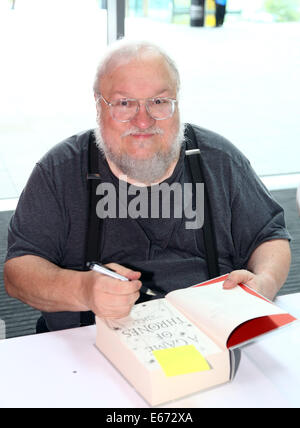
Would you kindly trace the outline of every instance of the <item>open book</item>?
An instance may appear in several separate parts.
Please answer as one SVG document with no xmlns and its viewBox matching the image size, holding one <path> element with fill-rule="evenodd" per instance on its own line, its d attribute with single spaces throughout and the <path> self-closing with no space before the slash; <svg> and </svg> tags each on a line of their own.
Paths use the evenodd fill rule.
<svg viewBox="0 0 300 428">
<path fill-rule="evenodd" d="M 293 322 L 295 318 L 271 302 L 243 284 L 229 290 L 224 290 L 222 286 L 226 275 L 188 288 L 176 290 L 167 294 L 165 298 L 153 300 L 135 305 L 129 317 L 115 322 L 110 326 L 103 320 L 96 316 L 97 330 L 96 346 L 115 366 L 142 396 L 153 406 L 205 389 L 224 383 L 230 380 L 237 369 L 233 349 L 261 335 Z"/>
</svg>

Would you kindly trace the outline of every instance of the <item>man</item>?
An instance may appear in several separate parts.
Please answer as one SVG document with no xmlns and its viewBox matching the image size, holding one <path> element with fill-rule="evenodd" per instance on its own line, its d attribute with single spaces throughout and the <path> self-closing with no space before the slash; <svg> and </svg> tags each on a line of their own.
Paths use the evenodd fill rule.
<svg viewBox="0 0 300 428">
<path fill-rule="evenodd" d="M 225 0 L 215 0 L 215 5 L 216 9 L 215 13 L 216 23 L 216 27 L 222 26 L 223 25 L 226 13 L 226 5 L 227 1 Z"/>
<path fill-rule="evenodd" d="M 88 145 L 92 131 L 76 135 L 57 145 L 37 163 L 22 194 L 9 228 L 8 251 L 5 267 L 5 285 L 9 294 L 42 311 L 49 331 L 81 325 L 81 316 L 89 311 L 103 318 L 121 318 L 127 315 L 136 301 L 150 297 L 139 294 L 142 283 L 159 294 L 207 280 L 208 274 L 201 227 L 186 228 L 188 215 L 175 215 L 176 207 L 171 208 L 169 219 L 162 215 L 163 206 L 153 215 L 152 191 L 163 184 L 170 186 L 175 183 L 181 188 L 192 181 L 186 162 L 185 147 L 178 106 L 179 74 L 172 60 L 158 48 L 150 44 L 118 42 L 108 53 L 99 66 L 94 85 L 98 127 L 96 133 L 99 179 L 98 194 L 101 214 L 113 199 L 119 205 L 112 215 L 102 215 L 98 259 L 120 274 L 125 276 L 131 281 L 121 281 L 86 269 L 86 242 L 88 215 Z M 197 127 L 193 127 L 206 171 L 206 181 L 212 210 L 217 241 L 220 274 L 231 272 L 223 287 L 232 288 L 242 281 L 269 298 L 273 299 L 287 277 L 290 263 L 289 235 L 284 226 L 283 212 L 261 183 L 242 154 L 230 143 L 218 135 Z M 130 215 L 130 208 L 145 204 L 146 199 L 149 203 L 144 216 Z M 125 200 L 121 194 L 124 187 L 127 192 Z M 145 195 L 136 202 L 136 194 Z"/>
</svg>

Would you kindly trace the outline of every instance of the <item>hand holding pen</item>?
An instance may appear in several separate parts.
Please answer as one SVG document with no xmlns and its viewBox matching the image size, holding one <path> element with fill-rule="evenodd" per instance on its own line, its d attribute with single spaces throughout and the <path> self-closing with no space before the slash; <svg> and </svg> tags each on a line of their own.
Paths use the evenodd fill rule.
<svg viewBox="0 0 300 428">
<path fill-rule="evenodd" d="M 141 274 L 140 273 L 116 264 L 112 263 L 106 267 L 112 269 L 127 279 L 127 281 L 115 278 L 96 271 L 95 267 L 89 266 L 91 270 L 83 275 L 83 281 L 82 288 L 83 298 L 87 310 L 91 310 L 97 316 L 104 319 L 118 319 L 128 316 L 132 307 L 138 299 L 140 295 L 139 291 L 142 285 L 141 281 L 139 279 Z"/>
<path fill-rule="evenodd" d="M 126 277 L 117 273 L 117 272 L 97 262 L 90 262 L 89 264 L 88 262 L 88 267 L 92 270 L 97 271 L 95 272 L 101 273 L 110 277 L 124 281 L 130 280 Z M 142 285 L 140 291 L 142 293 L 154 296 L 157 294 L 152 290 Z"/>
<path fill-rule="evenodd" d="M 132 307 L 140 295 L 140 291 L 150 293 L 144 289 L 140 280 L 140 273 L 114 263 L 104 266 L 97 263 L 89 263 L 88 265 L 91 271 L 86 277 L 87 281 L 86 284 L 87 306 L 91 310 L 98 316 L 108 321 L 111 327 L 111 321 L 123 319 L 129 315 Z"/>
</svg>

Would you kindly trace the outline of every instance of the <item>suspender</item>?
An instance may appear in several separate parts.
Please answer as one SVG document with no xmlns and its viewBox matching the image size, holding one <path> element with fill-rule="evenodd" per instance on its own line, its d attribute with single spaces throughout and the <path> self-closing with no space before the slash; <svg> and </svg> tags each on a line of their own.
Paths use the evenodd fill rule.
<svg viewBox="0 0 300 428">
<path fill-rule="evenodd" d="M 99 183 L 100 178 L 98 161 L 99 155 L 99 150 L 97 147 L 94 134 L 92 131 L 89 138 L 88 159 L 88 173 L 87 177 L 88 181 L 89 203 L 88 226 L 87 234 L 86 251 L 86 262 L 99 261 L 100 237 L 100 218 L 96 214 L 96 208 L 97 200 L 96 189 Z"/>
<path fill-rule="evenodd" d="M 88 157 L 88 173 L 87 177 L 88 195 L 88 223 L 86 239 L 86 262 L 96 261 L 99 260 L 100 236 L 100 226 L 101 224 L 100 219 L 96 214 L 96 208 L 97 200 L 96 189 L 100 178 L 98 161 L 99 155 L 99 151 L 96 145 L 95 137 L 92 131 L 89 138 Z M 80 325 L 85 326 L 90 325 L 95 323 L 95 314 L 91 311 L 80 312 Z"/>
<path fill-rule="evenodd" d="M 94 134 L 92 131 L 89 139 L 88 162 L 88 171 L 89 201 L 89 212 L 86 251 L 86 262 L 88 262 L 100 260 L 99 254 L 100 244 L 100 220 L 96 213 L 96 209 L 97 199 L 96 190 L 100 177 L 98 163 L 99 151 L 96 145 Z M 219 271 L 217 251 L 209 199 L 208 194 L 207 187 L 204 185 L 204 216 L 203 233 L 209 277 L 213 278 L 220 275 Z M 203 163 L 199 148 L 198 148 L 194 131 L 191 125 L 187 123 L 186 127 L 185 136 L 188 143 L 188 150 L 186 150 L 186 154 L 192 177 L 194 183 L 200 182 L 205 183 Z"/>
<path fill-rule="evenodd" d="M 185 131 L 185 136 L 187 141 L 187 145 L 192 147 L 192 149 L 186 150 L 186 154 L 192 177 L 194 183 L 204 183 L 204 214 L 203 235 L 206 254 L 206 258 L 209 276 L 210 279 L 220 275 L 218 263 L 218 257 L 217 253 L 216 240 L 214 232 L 211 210 L 207 187 L 205 181 L 203 171 L 203 161 L 201 157 L 200 149 L 198 147 L 194 131 L 191 125 L 187 123 Z"/>
</svg>

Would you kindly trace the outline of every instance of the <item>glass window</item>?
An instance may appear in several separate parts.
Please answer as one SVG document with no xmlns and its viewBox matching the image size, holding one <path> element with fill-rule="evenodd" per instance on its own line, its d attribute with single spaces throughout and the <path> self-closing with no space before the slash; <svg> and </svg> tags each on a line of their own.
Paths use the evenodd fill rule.
<svg viewBox="0 0 300 428">
<path fill-rule="evenodd" d="M 300 87 L 299 83 L 300 65 L 299 57 L 300 41 L 299 0 L 285 1 L 285 8 L 279 7 L 277 0 L 228 0 L 224 24 L 215 29 L 215 5 L 213 0 L 206 0 L 205 27 L 192 27 L 186 8 L 188 1 L 128 1 L 125 35 L 134 38 L 146 38 L 158 43 L 165 48 L 177 62 L 182 78 L 182 89 L 180 100 L 182 119 L 213 130 L 225 136 L 244 152 L 259 175 L 264 176 L 296 173 L 300 172 L 300 146 L 299 141 L 300 130 L 299 111 Z"/>
<path fill-rule="evenodd" d="M 92 88 L 97 61 L 107 42 L 106 10 L 102 9 L 100 1 L 92 0 L 14 0 L 16 1 L 2 0 L 0 7 L 1 67 L 0 92 L 0 199 L 18 197 L 36 161 L 53 145 L 76 132 L 95 126 L 95 112 Z"/>
<path fill-rule="evenodd" d="M 300 89 L 298 82 L 300 63 L 299 59 L 300 29 L 298 0 L 289 0 L 284 8 L 278 8 L 278 0 L 228 0 L 224 24 L 219 28 L 215 28 L 215 5 L 213 0 L 206 0 L 205 27 L 190 26 L 190 0 L 126 0 L 125 34 L 129 37 L 150 39 L 164 47 L 177 62 L 182 78 L 182 90 L 180 97 L 182 119 L 212 129 L 228 138 L 246 154 L 260 176 L 296 173 L 300 171 L 298 138 L 300 127 L 298 112 Z M 0 85 L 1 94 L 0 103 L 0 198 L 18 197 L 35 162 L 55 143 L 72 134 L 95 125 L 95 116 L 92 87 L 96 65 L 102 50 L 106 47 L 107 29 L 106 0 L 5 0 L 0 3 L 0 33 L 2 42 L 2 61 Z"/>
</svg>

